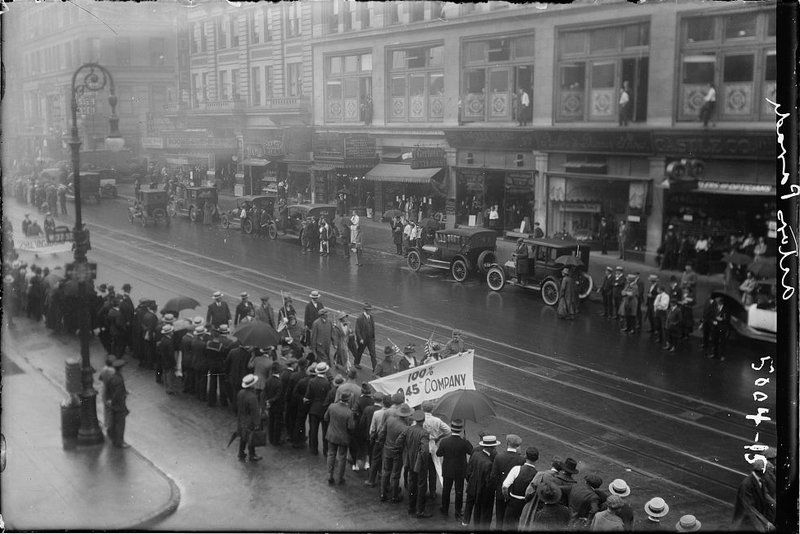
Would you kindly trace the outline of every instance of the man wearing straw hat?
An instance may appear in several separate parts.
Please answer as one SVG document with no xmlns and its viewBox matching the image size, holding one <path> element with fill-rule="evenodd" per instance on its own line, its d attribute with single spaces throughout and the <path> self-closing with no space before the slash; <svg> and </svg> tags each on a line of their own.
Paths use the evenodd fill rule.
<svg viewBox="0 0 800 534">
<path fill-rule="evenodd" d="M 479 443 L 482 450 L 473 453 L 468 464 L 466 476 L 467 482 L 467 493 L 466 506 L 462 526 L 469 526 L 474 511 L 475 517 L 474 525 L 476 529 L 488 529 L 491 524 L 495 494 L 495 487 L 492 483 L 491 472 L 493 463 L 492 456 L 496 447 L 502 443 L 493 435 L 485 435 Z"/>
<path fill-rule="evenodd" d="M 642 523 L 637 525 L 637 530 L 648 531 L 663 531 L 660 520 L 669 513 L 669 507 L 665 501 L 659 497 L 654 497 L 644 504 L 644 509 L 647 515 L 647 519 Z"/>
<path fill-rule="evenodd" d="M 238 392 L 237 399 L 238 431 L 240 439 L 238 454 L 239 461 L 245 461 L 245 445 L 247 446 L 250 462 L 256 462 L 262 458 L 256 455 L 252 439 L 252 433 L 261 425 L 260 412 L 257 396 L 253 387 L 258 381 L 258 377 L 252 374 L 244 376 L 241 385 L 242 389 Z"/>
</svg>

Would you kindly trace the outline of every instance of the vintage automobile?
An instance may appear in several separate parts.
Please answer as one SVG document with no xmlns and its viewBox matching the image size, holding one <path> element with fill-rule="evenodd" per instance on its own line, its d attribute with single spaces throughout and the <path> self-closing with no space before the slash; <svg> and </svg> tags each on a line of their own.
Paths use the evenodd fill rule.
<svg viewBox="0 0 800 534">
<path fill-rule="evenodd" d="M 269 234 L 272 239 L 277 238 L 277 231 L 280 230 L 289 235 L 295 236 L 300 240 L 303 221 L 312 218 L 318 222 L 321 218 L 325 218 L 329 224 L 333 225 L 336 215 L 336 205 L 330 204 L 297 204 L 287 206 L 287 216 L 285 221 L 278 219 L 275 224 L 275 231 L 270 230 Z"/>
<path fill-rule="evenodd" d="M 220 217 L 220 222 L 223 228 L 239 228 L 246 234 L 261 233 L 266 233 L 274 240 L 277 236 L 277 229 L 274 223 L 275 217 L 276 194 L 245 196 L 237 199 L 237 207 L 223 213 Z M 274 238 L 272 233 L 274 230 Z"/>
<path fill-rule="evenodd" d="M 144 228 L 151 222 L 156 225 L 162 223 L 169 227 L 170 221 L 170 216 L 167 210 L 169 199 L 168 192 L 164 190 L 152 189 L 143 189 L 138 191 L 136 200 L 133 206 L 128 208 L 128 219 L 131 224 L 138 220 Z"/>
<path fill-rule="evenodd" d="M 112 169 L 102 169 L 100 170 L 81 170 L 80 177 L 82 198 L 86 198 L 98 204 L 100 198 L 116 198 L 118 195 L 116 181 L 117 172 Z M 67 198 L 74 199 L 73 174 L 70 172 L 67 188 Z"/>
<path fill-rule="evenodd" d="M 188 216 L 192 222 L 202 222 L 204 215 L 204 211 L 206 204 L 210 203 L 213 209 L 212 218 L 214 222 L 218 222 L 220 218 L 218 206 L 218 191 L 216 187 L 203 186 L 203 187 L 186 186 L 182 184 L 178 184 L 173 195 L 168 204 L 168 212 L 171 217 L 176 217 L 177 215 Z"/>
<path fill-rule="evenodd" d="M 543 300 L 546 304 L 552 306 L 556 304 L 560 295 L 562 271 L 565 265 L 572 265 L 577 292 L 580 299 L 586 299 L 594 287 L 592 278 L 587 272 L 589 261 L 589 246 L 573 241 L 529 238 L 523 241 L 528 248 L 528 271 L 523 284 L 517 277 L 515 260 L 509 260 L 503 265 L 493 264 L 486 271 L 486 283 L 493 291 L 501 291 L 506 284 L 510 284 L 540 292 Z"/>
<path fill-rule="evenodd" d="M 747 306 L 743 305 L 739 299 L 733 292 L 715 291 L 711 292 L 712 297 L 721 296 L 731 315 L 731 325 L 739 336 L 746 338 L 773 344 L 777 343 L 777 308 L 775 304 L 776 278 L 760 280 L 755 295 L 755 302 Z"/>
<path fill-rule="evenodd" d="M 411 270 L 417 272 L 424 266 L 440 269 L 449 270 L 453 278 L 459 282 L 465 281 L 472 272 L 485 273 L 488 268 L 496 262 L 496 241 L 497 235 L 495 231 L 482 228 L 465 227 L 435 231 L 433 244 L 419 246 L 411 249 L 407 256 L 407 264 Z"/>
</svg>

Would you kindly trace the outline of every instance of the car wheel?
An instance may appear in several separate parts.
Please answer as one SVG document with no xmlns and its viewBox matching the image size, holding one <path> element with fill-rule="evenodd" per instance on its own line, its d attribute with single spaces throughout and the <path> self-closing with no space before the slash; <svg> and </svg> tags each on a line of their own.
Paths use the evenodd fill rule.
<svg viewBox="0 0 800 534">
<path fill-rule="evenodd" d="M 191 222 L 196 223 L 198 218 L 197 211 L 197 210 L 193 205 L 189 210 L 189 218 Z"/>
<path fill-rule="evenodd" d="M 245 234 L 252 234 L 254 230 L 254 226 L 252 220 L 248 218 L 242 221 L 242 228 Z"/>
<path fill-rule="evenodd" d="M 477 266 L 478 270 L 482 273 L 486 273 L 491 266 L 496 263 L 496 257 L 494 252 L 490 250 L 485 250 L 478 255 Z"/>
<path fill-rule="evenodd" d="M 553 306 L 558 302 L 559 294 L 559 288 L 557 283 L 553 279 L 548 279 L 542 284 L 541 291 L 541 296 L 546 305 Z"/>
<path fill-rule="evenodd" d="M 496 265 L 494 265 L 488 269 L 486 276 L 486 280 L 487 284 L 491 290 L 496 291 L 502 290 L 505 284 L 505 273 L 503 267 Z"/>
<path fill-rule="evenodd" d="M 271 240 L 273 240 L 277 239 L 278 235 L 278 231 L 277 226 L 273 223 L 271 223 L 268 227 L 268 235 Z"/>
<path fill-rule="evenodd" d="M 223 214 L 220 219 L 221 226 L 225 229 L 229 229 L 230 225 L 230 221 L 228 216 L 224 214 Z"/>
<path fill-rule="evenodd" d="M 576 288 L 578 293 L 578 297 L 582 300 L 586 299 L 591 293 L 593 289 L 593 280 L 589 274 L 585 272 L 581 272 L 576 278 Z"/>
<path fill-rule="evenodd" d="M 417 272 L 421 268 L 422 264 L 421 258 L 419 252 L 415 250 L 411 250 L 408 254 L 407 259 L 407 263 L 409 267 L 412 271 Z"/>
<path fill-rule="evenodd" d="M 457 258 L 452 262 L 451 267 L 451 274 L 455 280 L 459 282 L 463 282 L 467 279 L 469 272 L 469 268 L 465 260 L 460 258 Z"/>
<path fill-rule="evenodd" d="M 177 211 L 176 206 L 174 202 L 170 202 L 167 207 L 167 211 L 170 217 L 175 217 L 177 213 Z"/>
</svg>

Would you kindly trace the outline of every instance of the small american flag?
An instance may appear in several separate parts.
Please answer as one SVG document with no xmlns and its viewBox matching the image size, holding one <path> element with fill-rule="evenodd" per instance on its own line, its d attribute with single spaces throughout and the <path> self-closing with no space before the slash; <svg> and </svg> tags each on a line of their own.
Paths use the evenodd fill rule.
<svg viewBox="0 0 800 534">
<path fill-rule="evenodd" d="M 434 348 L 434 344 L 432 340 L 433 336 L 433 332 L 425 344 L 424 350 L 426 358 L 426 359 L 430 357 L 432 353 Z"/>
<path fill-rule="evenodd" d="M 392 348 L 395 352 L 395 354 L 402 354 L 402 352 L 400 348 L 389 338 L 387 337 L 388 340 L 392 347 Z"/>
</svg>

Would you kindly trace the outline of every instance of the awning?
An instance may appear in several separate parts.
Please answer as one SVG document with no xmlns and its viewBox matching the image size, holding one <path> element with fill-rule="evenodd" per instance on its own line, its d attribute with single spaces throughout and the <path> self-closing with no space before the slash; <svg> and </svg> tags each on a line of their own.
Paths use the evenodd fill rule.
<svg viewBox="0 0 800 534">
<path fill-rule="evenodd" d="M 311 166 L 309 170 L 313 172 L 328 172 L 332 171 L 336 169 L 336 166 L 329 164 L 315 164 Z"/>
<path fill-rule="evenodd" d="M 273 163 L 273 161 L 261 158 L 252 158 L 246 159 L 242 162 L 243 165 L 248 166 L 262 167 L 267 166 Z"/>
<path fill-rule="evenodd" d="M 651 181 L 649 177 L 625 175 L 611 175 L 605 174 L 583 173 L 561 172 L 546 171 L 546 174 L 551 177 L 592 180 L 611 181 Z"/>
<path fill-rule="evenodd" d="M 366 180 L 386 182 L 395 182 L 424 184 L 429 183 L 434 176 L 442 170 L 442 168 L 434 168 L 412 169 L 410 165 L 386 163 L 379 163 L 364 176 Z"/>
</svg>

